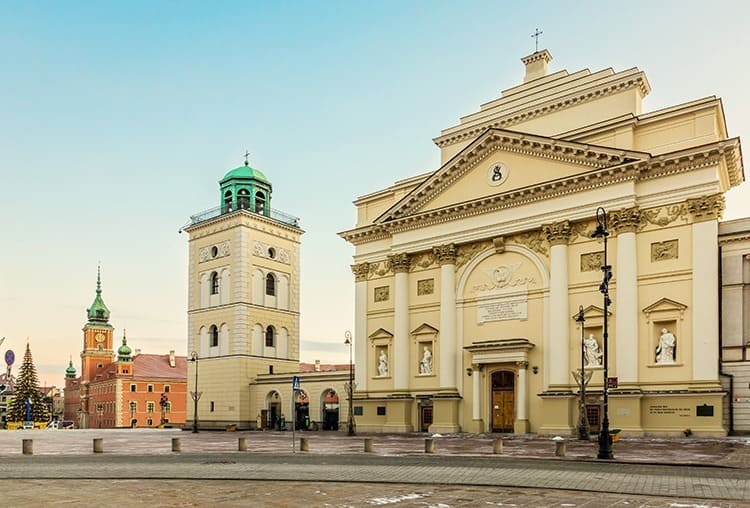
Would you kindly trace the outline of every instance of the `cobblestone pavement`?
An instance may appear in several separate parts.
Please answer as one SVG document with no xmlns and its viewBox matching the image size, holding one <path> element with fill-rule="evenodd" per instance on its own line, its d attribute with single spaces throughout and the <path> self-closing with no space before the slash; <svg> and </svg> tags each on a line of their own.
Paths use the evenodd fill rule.
<svg viewBox="0 0 750 508">
<path fill-rule="evenodd" d="M 750 506 L 750 438 L 702 439 L 624 439 L 614 444 L 615 461 L 596 460 L 597 443 L 569 440 L 565 457 L 554 457 L 555 442 L 547 436 L 503 436 L 503 455 L 492 454 L 496 436 L 457 435 L 433 436 L 436 454 L 424 454 L 424 434 L 374 435 L 350 437 L 334 432 L 297 433 L 293 454 L 291 432 L 183 432 L 176 429 L 129 429 L 121 430 L 28 431 L 0 432 L 0 478 L 16 479 L 2 490 L 19 506 L 38 501 L 37 483 L 56 492 L 55 504 L 78 504 L 86 489 L 117 491 L 115 486 L 138 493 L 140 497 L 129 497 L 124 505 L 155 504 L 151 488 L 165 496 L 164 506 L 204 506 L 218 499 L 221 506 L 370 506 L 378 504 L 404 506 L 635 506 L 709 507 Z M 33 456 L 21 454 L 23 439 L 33 439 Z M 94 437 L 103 439 L 104 454 L 92 453 Z M 363 453 L 363 437 L 373 438 L 374 453 Z M 300 436 L 307 439 L 310 452 L 299 452 Z M 237 452 L 239 438 L 246 440 L 248 452 Z M 180 440 L 181 454 L 170 451 L 175 438 Z"/>
</svg>

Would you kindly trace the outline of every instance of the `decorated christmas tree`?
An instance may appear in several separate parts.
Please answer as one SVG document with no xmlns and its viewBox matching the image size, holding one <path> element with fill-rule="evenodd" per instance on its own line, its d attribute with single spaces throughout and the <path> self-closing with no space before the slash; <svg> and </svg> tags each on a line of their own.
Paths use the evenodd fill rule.
<svg viewBox="0 0 750 508">
<path fill-rule="evenodd" d="M 39 383 L 36 371 L 34 366 L 29 344 L 27 343 L 26 349 L 21 367 L 15 383 L 13 394 L 13 399 L 10 410 L 9 421 L 27 421 L 27 407 L 30 415 L 28 421 L 45 422 L 49 420 L 49 414 L 47 405 L 44 400 L 44 396 L 39 392 Z"/>
</svg>

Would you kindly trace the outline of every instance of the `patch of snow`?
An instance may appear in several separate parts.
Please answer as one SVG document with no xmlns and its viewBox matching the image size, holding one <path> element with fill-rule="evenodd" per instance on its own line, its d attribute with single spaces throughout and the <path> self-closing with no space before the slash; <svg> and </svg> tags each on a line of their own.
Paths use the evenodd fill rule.
<svg viewBox="0 0 750 508">
<path fill-rule="evenodd" d="M 387 498 L 374 498 L 367 500 L 368 504 L 381 506 L 380 505 L 394 504 L 399 503 L 403 501 L 420 499 L 429 496 L 427 495 L 419 494 L 413 493 L 415 494 L 407 494 L 399 496 Z"/>
<path fill-rule="evenodd" d="M 551 439 L 554 441 L 564 441 L 565 439 L 563 437 L 559 436 L 556 436 Z"/>
<path fill-rule="evenodd" d="M 686 504 L 678 503 L 670 503 L 670 508 L 715 508 L 708 505 L 706 505 Z"/>
<path fill-rule="evenodd" d="M 438 433 L 434 433 L 436 434 L 432 434 L 432 437 L 442 437 L 444 436 Z"/>
</svg>

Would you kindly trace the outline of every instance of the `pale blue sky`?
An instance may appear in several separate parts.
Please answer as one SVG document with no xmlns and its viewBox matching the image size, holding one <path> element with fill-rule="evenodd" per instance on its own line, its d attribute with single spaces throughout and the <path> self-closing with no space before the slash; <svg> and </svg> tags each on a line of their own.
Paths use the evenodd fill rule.
<svg viewBox="0 0 750 508">
<path fill-rule="evenodd" d="M 245 149 L 251 151 L 251 162 L 274 183 L 273 207 L 300 217 L 304 231 L 302 250 L 302 360 L 346 361 L 343 333 L 353 324 L 353 279 L 349 267 L 353 250 L 335 234 L 354 225 L 353 199 L 407 177 L 439 167 L 439 152 L 430 139 L 522 79 L 524 69 L 519 59 L 535 50 L 531 34 L 537 26 L 544 32 L 540 44 L 554 55 L 551 71 L 638 67 L 646 72 L 653 89 L 644 106 L 647 111 L 710 95 L 723 97 L 730 135 L 750 139 L 750 101 L 747 94 L 750 4 L 746 2 L 354 2 L 0 2 L 0 207 L 3 243 L 0 249 L 0 336 L 8 336 L 4 346 L 21 354 L 28 335 L 42 382 L 61 385 L 69 354 L 78 367 L 86 308 L 93 301 L 97 262 L 101 260 L 105 303 L 110 307 L 117 338 L 127 326 L 130 345 L 151 353 L 186 353 L 187 235 L 176 233 L 191 214 L 218 205 L 218 179 L 242 162 Z M 750 192 L 746 186 L 730 193 L 726 219 L 750 215 Z"/>
</svg>

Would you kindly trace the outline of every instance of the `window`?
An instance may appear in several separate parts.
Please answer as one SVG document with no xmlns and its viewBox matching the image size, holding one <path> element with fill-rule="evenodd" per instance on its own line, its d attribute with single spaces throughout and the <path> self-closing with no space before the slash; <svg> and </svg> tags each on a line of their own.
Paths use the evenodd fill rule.
<svg viewBox="0 0 750 508">
<path fill-rule="evenodd" d="M 170 385 L 165 385 L 164 387 L 164 391 L 165 393 L 169 393 L 170 391 Z"/>
<path fill-rule="evenodd" d="M 276 251 L 273 247 L 269 247 L 268 250 L 268 257 L 271 259 L 275 259 L 276 255 Z"/>
<path fill-rule="evenodd" d="M 232 195 L 231 190 L 227 190 L 224 195 L 224 212 L 228 212 L 232 210 Z"/>
<path fill-rule="evenodd" d="M 154 388 L 152 384 L 148 384 L 150 385 L 147 385 L 147 392 L 151 392 L 155 391 L 152 389 Z"/>
<path fill-rule="evenodd" d="M 262 192 L 258 191 L 255 195 L 255 212 L 258 213 L 264 213 L 265 211 L 265 200 L 266 202 L 265 196 Z"/>
<path fill-rule="evenodd" d="M 271 273 L 266 275 L 266 295 L 272 296 L 276 296 L 276 280 L 273 274 Z"/>
<path fill-rule="evenodd" d="M 150 418 L 147 419 L 147 424 L 148 426 L 152 426 L 153 424 L 153 420 Z"/>
<path fill-rule="evenodd" d="M 210 412 L 214 412 L 215 407 L 215 403 L 214 401 L 210 401 Z"/>
<path fill-rule="evenodd" d="M 154 413 L 155 407 L 155 403 L 152 401 L 148 401 L 147 404 L 147 413 Z"/>
<path fill-rule="evenodd" d="M 265 343 L 266 347 L 275 347 L 275 332 L 274 327 L 269 325 L 266 330 L 265 339 Z"/>
<path fill-rule="evenodd" d="M 165 409 L 163 409 L 165 413 L 170 413 L 171 411 L 171 402 L 167 401 L 164 405 L 163 408 Z"/>
<path fill-rule="evenodd" d="M 135 384 L 131 384 L 130 387 L 130 391 L 132 392 L 136 392 L 137 390 L 137 385 Z"/>
<path fill-rule="evenodd" d="M 214 271 L 214 272 L 211 273 L 210 278 L 210 285 L 211 283 L 210 290 L 210 294 L 214 295 L 219 293 L 219 282 L 220 282 L 218 273 Z"/>
<path fill-rule="evenodd" d="M 250 204 L 250 195 L 248 189 L 240 189 L 238 192 L 238 209 L 248 209 Z"/>
<path fill-rule="evenodd" d="M 216 325 L 212 325 L 209 332 L 209 346 L 212 347 L 217 347 L 219 344 L 219 334 L 218 329 Z"/>
</svg>

